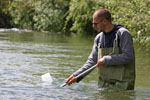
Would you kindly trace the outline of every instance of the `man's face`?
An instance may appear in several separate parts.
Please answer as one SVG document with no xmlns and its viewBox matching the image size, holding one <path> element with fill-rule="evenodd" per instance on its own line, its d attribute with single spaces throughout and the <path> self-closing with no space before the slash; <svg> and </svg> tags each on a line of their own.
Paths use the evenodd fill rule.
<svg viewBox="0 0 150 100">
<path fill-rule="evenodd" d="M 94 14 L 93 17 L 93 28 L 97 30 L 99 32 L 103 32 L 104 31 L 104 27 L 105 27 L 103 23 L 103 20 L 99 20 L 97 16 L 97 15 Z"/>
</svg>

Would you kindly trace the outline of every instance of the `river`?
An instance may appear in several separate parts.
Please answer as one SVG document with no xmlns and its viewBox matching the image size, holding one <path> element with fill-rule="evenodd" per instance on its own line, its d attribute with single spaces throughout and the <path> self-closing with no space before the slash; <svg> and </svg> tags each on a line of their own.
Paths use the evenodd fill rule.
<svg viewBox="0 0 150 100">
<path fill-rule="evenodd" d="M 97 91 L 97 71 L 96 69 L 80 82 L 62 88 L 60 85 L 65 82 L 65 79 L 78 69 L 84 64 L 87 59 L 88 55 L 90 54 L 93 43 L 93 37 L 80 37 L 74 36 L 70 37 L 63 35 L 59 33 L 40 32 L 36 32 L 27 30 L 9 29 L 0 29 L 0 89 L 0 96 L 1 100 L 150 100 L 150 54 L 148 49 L 141 49 L 140 45 L 135 45 L 136 63 L 136 77 L 135 90 L 131 91 Z M 53 79 L 52 83 L 43 82 L 40 76 L 46 73 L 50 73 Z"/>
</svg>

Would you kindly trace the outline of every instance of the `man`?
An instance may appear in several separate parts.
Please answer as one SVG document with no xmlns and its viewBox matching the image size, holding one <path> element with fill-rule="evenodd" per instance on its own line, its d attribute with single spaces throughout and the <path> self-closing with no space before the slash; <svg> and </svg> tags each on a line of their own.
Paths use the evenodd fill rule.
<svg viewBox="0 0 150 100">
<path fill-rule="evenodd" d="M 96 65 L 99 69 L 99 83 L 98 81 L 99 88 L 109 88 L 113 87 L 119 89 L 127 90 L 131 90 L 134 89 L 135 79 L 135 58 L 133 44 L 132 36 L 130 35 L 129 31 L 120 25 L 114 24 L 112 23 L 111 19 L 111 15 L 109 11 L 108 10 L 104 8 L 99 8 L 93 15 L 93 28 L 94 28 L 99 32 L 100 32 L 95 38 L 93 48 L 91 53 L 86 63 L 80 69 L 70 76 L 66 82 L 66 84 L 70 85 L 71 84 L 75 82 L 78 82 L 85 77 L 88 73 L 83 75 L 83 76 L 78 79 L 75 79 L 75 77 L 89 68 L 96 64 Z"/>
</svg>

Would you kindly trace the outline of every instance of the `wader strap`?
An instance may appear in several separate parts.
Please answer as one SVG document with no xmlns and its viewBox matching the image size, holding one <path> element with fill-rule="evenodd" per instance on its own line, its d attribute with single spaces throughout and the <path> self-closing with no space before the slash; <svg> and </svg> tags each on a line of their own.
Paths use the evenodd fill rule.
<svg viewBox="0 0 150 100">
<path fill-rule="evenodd" d="M 108 54 L 111 55 L 115 52 L 115 48 L 118 47 L 118 31 L 116 34 L 116 37 L 113 43 L 113 48 L 111 53 Z"/>
</svg>

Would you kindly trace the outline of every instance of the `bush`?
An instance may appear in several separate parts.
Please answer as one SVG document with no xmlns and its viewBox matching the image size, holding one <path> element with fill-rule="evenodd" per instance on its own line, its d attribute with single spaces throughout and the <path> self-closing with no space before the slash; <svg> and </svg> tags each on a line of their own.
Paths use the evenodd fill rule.
<svg viewBox="0 0 150 100">
<path fill-rule="evenodd" d="M 16 0 L 11 3 L 9 10 L 12 17 L 12 21 L 11 24 L 15 27 L 31 29 L 36 30 L 44 31 L 48 31 L 52 30 L 59 31 L 62 29 L 64 23 L 64 19 L 66 17 L 64 16 L 68 9 L 69 1 L 69 0 L 36 0 L 36 3 L 35 0 Z"/>
<path fill-rule="evenodd" d="M 150 8 L 147 6 L 150 5 L 150 1 L 146 0 L 124 0 L 106 0 L 108 1 L 100 0 L 71 0 L 69 12 L 69 15 L 67 16 L 66 25 L 69 20 L 73 20 L 73 25 L 71 29 L 72 30 L 76 31 L 81 34 L 87 32 L 85 33 L 89 32 L 88 29 L 91 29 L 92 13 L 93 15 L 94 11 L 100 8 L 106 8 L 112 13 L 113 21 L 119 24 L 121 24 L 129 29 L 133 35 L 136 35 L 138 31 L 145 32 L 143 33 L 147 34 L 147 30 L 149 29 L 150 23 L 147 22 L 150 22 L 149 16 L 150 18 Z"/>
<path fill-rule="evenodd" d="M 70 29 L 71 31 L 75 31 L 79 34 L 93 34 L 93 30 L 91 29 L 92 23 L 91 25 L 92 17 L 94 11 L 100 8 L 106 8 L 111 12 L 113 20 L 114 23 L 120 24 L 127 28 L 135 38 L 134 40 L 136 41 L 140 41 L 140 43 L 144 45 L 147 44 L 146 46 L 150 46 L 150 24 L 150 7 L 149 9 L 150 1 L 148 0 L 71 0 L 70 5 L 69 14 L 67 17 L 66 22 L 66 26 L 71 19 L 73 23 L 71 28 Z"/>
<path fill-rule="evenodd" d="M 34 22 L 33 21 L 33 15 L 35 14 L 33 5 L 28 2 L 31 0 L 15 0 L 10 4 L 9 9 L 9 11 L 12 18 L 11 22 L 10 22 L 13 27 L 24 28 L 29 29 L 33 29 Z"/>
<path fill-rule="evenodd" d="M 12 18 L 11 22 L 11 26 L 20 28 L 33 29 L 33 30 L 48 31 L 54 30 L 55 31 L 62 31 L 63 28 L 68 34 L 68 31 L 74 32 L 80 34 L 88 35 L 94 33 L 94 30 L 92 28 L 92 16 L 95 11 L 96 10 L 100 8 L 106 8 L 112 13 L 113 21 L 114 22 L 122 25 L 128 29 L 135 38 L 134 40 L 144 44 L 147 43 L 147 46 L 150 45 L 149 39 L 150 35 L 150 7 L 149 9 L 150 1 L 148 0 L 96 0 L 35 0 L 5 0 L 10 2 L 9 3 L 7 2 L 8 7 L 5 8 L 5 12 L 3 7 L 3 11 L 6 13 L 7 12 L 9 7 L 9 12 Z M 0 3 L 3 4 L 2 1 Z M 1 8 L 0 12 L 2 12 Z"/>
</svg>

